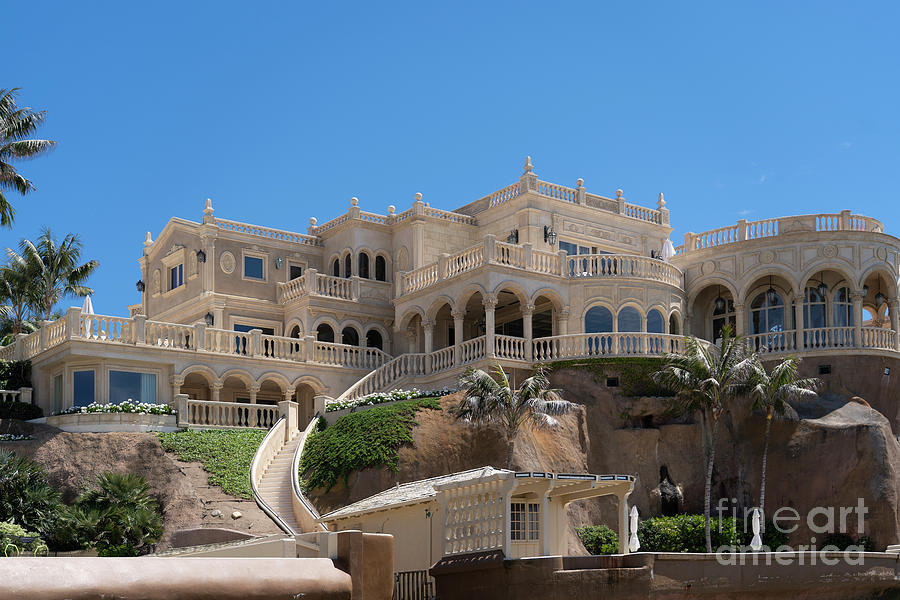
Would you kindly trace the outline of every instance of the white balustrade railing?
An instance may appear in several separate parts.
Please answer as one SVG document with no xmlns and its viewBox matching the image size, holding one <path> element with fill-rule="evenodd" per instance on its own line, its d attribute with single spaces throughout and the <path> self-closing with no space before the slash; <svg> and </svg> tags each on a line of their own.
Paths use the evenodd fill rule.
<svg viewBox="0 0 900 600">
<path fill-rule="evenodd" d="M 540 250 L 532 250 L 532 261 L 530 267 L 531 271 L 541 274 L 557 275 L 561 274 L 560 257 L 559 253 L 553 253 Z"/>
<path fill-rule="evenodd" d="M 47 331 L 47 347 L 53 347 L 65 341 L 67 332 L 67 321 L 63 317 L 46 325 Z"/>
<path fill-rule="evenodd" d="M 752 350 L 761 353 L 788 353 L 796 351 L 796 333 L 793 329 L 783 331 L 765 332 L 757 334 L 751 334 L 746 337 L 748 344 Z"/>
<path fill-rule="evenodd" d="M 314 345 L 314 350 L 312 360 L 317 363 L 361 369 L 374 369 L 379 367 L 390 359 L 389 355 L 378 349 L 326 342 L 316 341 Z"/>
<path fill-rule="evenodd" d="M 803 348 L 807 350 L 841 348 L 848 348 L 854 346 L 854 327 L 827 327 L 823 328 L 812 328 L 802 330 L 803 344 Z"/>
<path fill-rule="evenodd" d="M 308 272 L 299 277 L 286 282 L 278 282 L 277 287 L 278 301 L 283 304 L 289 301 L 300 297 L 308 293 L 308 279 L 309 275 Z"/>
<path fill-rule="evenodd" d="M 261 335 L 262 355 L 268 358 L 298 362 L 303 362 L 307 361 L 305 349 L 306 345 L 302 339 L 269 335 Z"/>
<path fill-rule="evenodd" d="M 495 249 L 496 247 L 494 259 L 496 263 L 516 268 L 523 269 L 527 267 L 524 257 L 524 248 L 519 245 L 502 242 L 496 242 Z"/>
<path fill-rule="evenodd" d="M 319 239 L 316 237 L 294 232 L 264 227 L 225 219 L 215 218 L 215 223 L 220 229 L 269 239 L 287 241 L 306 245 L 315 246 L 319 244 Z"/>
<path fill-rule="evenodd" d="M 279 410 L 277 405 L 211 401 L 188 399 L 187 404 L 187 416 L 179 415 L 179 422 L 184 422 L 192 426 L 203 427 L 232 428 L 263 428 L 267 429 L 273 426 L 279 417 Z"/>
<path fill-rule="evenodd" d="M 627 203 L 624 204 L 625 216 L 639 220 L 658 224 L 662 223 L 661 211 Z"/>
<path fill-rule="evenodd" d="M 486 356 L 486 339 L 485 335 L 462 342 L 460 345 L 460 357 L 461 365 L 479 360 Z"/>
<path fill-rule="evenodd" d="M 370 223 L 381 224 L 383 225 L 388 223 L 389 217 L 363 211 L 360 210 L 359 217 L 362 221 Z"/>
<path fill-rule="evenodd" d="M 0 360 L 8 361 L 12 361 L 16 359 L 16 343 L 12 343 L 6 346 L 0 347 Z"/>
<path fill-rule="evenodd" d="M 21 394 L 21 390 L 0 390 L 0 403 L 14 402 L 19 401 Z"/>
<path fill-rule="evenodd" d="M 474 269 L 484 264 L 484 244 L 479 244 L 455 254 L 447 258 L 447 272 L 444 278 L 449 278 Z"/>
<path fill-rule="evenodd" d="M 778 227 L 779 223 L 779 219 L 766 219 L 757 221 L 749 222 L 746 225 L 746 239 L 757 239 L 775 236 L 778 235 L 779 229 Z"/>
<path fill-rule="evenodd" d="M 497 358 L 522 361 L 527 360 L 526 347 L 527 340 L 523 338 L 501 335 L 494 335 L 494 354 Z"/>
<path fill-rule="evenodd" d="M 425 371 L 426 355 L 422 353 L 411 353 L 399 356 L 382 365 L 358 381 L 339 396 L 336 401 L 355 400 L 376 392 L 387 391 L 391 390 L 401 381 L 407 378 L 424 375 Z"/>
<path fill-rule="evenodd" d="M 576 202 L 576 190 L 574 189 L 544 181 L 539 180 L 537 183 L 537 193 L 541 195 L 569 202 Z"/>
<path fill-rule="evenodd" d="M 331 276 L 321 274 L 317 274 L 315 292 L 317 295 L 348 300 L 353 300 L 353 288 L 351 279 Z"/>
<path fill-rule="evenodd" d="M 581 333 L 547 337 L 533 340 L 533 362 L 546 362 L 574 358 L 584 358 L 611 355 L 645 355 L 654 356 L 682 351 L 683 337 L 678 335 L 632 332 L 613 333 Z"/>
<path fill-rule="evenodd" d="M 455 355 L 455 349 L 452 345 L 435 351 L 430 354 L 431 366 L 431 373 L 441 372 L 455 367 L 454 359 Z"/>
<path fill-rule="evenodd" d="M 251 336 L 249 333 L 218 329 L 207 328 L 205 334 L 205 350 L 209 352 L 224 354 L 234 354 L 247 355 L 252 352 L 251 345 Z"/>
<path fill-rule="evenodd" d="M 145 338 L 148 345 L 182 349 L 194 349 L 193 343 L 195 330 L 193 326 L 161 322 L 147 321 Z"/>
<path fill-rule="evenodd" d="M 474 225 L 478 222 L 474 217 L 456 212 L 446 211 L 426 206 L 423 213 L 427 216 L 452 222 L 469 225 Z"/>
<path fill-rule="evenodd" d="M 677 267 L 660 259 L 629 255 L 598 254 L 600 255 L 574 255 L 567 258 L 569 267 L 568 272 L 570 277 L 579 278 L 583 277 L 596 278 L 638 278 L 658 281 L 681 287 L 682 273 Z"/>
<path fill-rule="evenodd" d="M 881 327 L 863 327 L 861 330 L 861 347 L 866 348 L 872 348 L 898 351 L 897 332 L 893 330 Z"/>
<path fill-rule="evenodd" d="M 81 314 L 81 333 L 82 337 L 92 340 L 112 341 L 126 343 L 135 343 L 133 320 L 131 319 L 91 314 Z"/>
<path fill-rule="evenodd" d="M 734 225 L 707 231 L 693 236 L 693 250 L 699 250 L 706 249 L 732 243 L 739 241 L 739 229 L 737 225 Z"/>
<path fill-rule="evenodd" d="M 429 287 L 439 281 L 438 264 L 433 263 L 402 275 L 402 294 L 411 293 Z"/>
<path fill-rule="evenodd" d="M 519 183 L 514 183 L 485 197 L 486 200 L 489 207 L 493 207 L 515 198 L 519 195 Z"/>
</svg>

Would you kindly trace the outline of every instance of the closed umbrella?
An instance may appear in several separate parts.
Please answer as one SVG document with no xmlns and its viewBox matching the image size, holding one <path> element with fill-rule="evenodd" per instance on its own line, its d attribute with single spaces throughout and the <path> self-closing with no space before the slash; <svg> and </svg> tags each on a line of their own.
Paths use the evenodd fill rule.
<svg viewBox="0 0 900 600">
<path fill-rule="evenodd" d="M 94 314 L 91 297 L 90 295 L 85 296 L 82 308 L 82 314 Z"/>
<path fill-rule="evenodd" d="M 677 254 L 673 244 L 671 240 L 667 238 L 664 243 L 662 250 L 662 256 L 663 260 L 668 261 Z"/>
<path fill-rule="evenodd" d="M 82 308 L 83 322 L 83 328 L 82 334 L 84 337 L 91 338 L 93 333 L 93 319 L 83 315 L 93 315 L 94 313 L 91 296 L 89 295 L 85 296 Z"/>
<path fill-rule="evenodd" d="M 763 544 L 760 533 L 760 509 L 754 507 L 753 511 L 752 522 L 752 530 L 754 534 L 750 544 L 751 549 L 755 552 L 757 552 L 761 549 Z"/>
<path fill-rule="evenodd" d="M 630 512 L 630 528 L 631 534 L 629 540 L 629 551 L 633 553 L 637 551 L 640 547 L 640 543 L 637 535 L 638 525 L 638 512 L 636 506 L 633 506 Z"/>
</svg>

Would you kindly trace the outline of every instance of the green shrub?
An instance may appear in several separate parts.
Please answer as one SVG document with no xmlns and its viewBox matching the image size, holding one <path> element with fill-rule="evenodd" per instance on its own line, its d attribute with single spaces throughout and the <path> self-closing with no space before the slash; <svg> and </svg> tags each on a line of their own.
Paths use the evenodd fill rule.
<svg viewBox="0 0 900 600">
<path fill-rule="evenodd" d="M 603 525 L 596 526 L 587 526 L 575 529 L 577 534 L 587 550 L 591 555 L 610 554 L 614 554 L 618 553 L 618 534 L 608 527 Z"/>
<path fill-rule="evenodd" d="M 73 505 L 64 509 L 60 530 L 60 537 L 65 543 L 75 546 L 96 548 L 102 556 L 135 556 L 149 552 L 163 532 L 162 518 L 157 502 L 149 494 L 151 488 L 143 477 L 130 474 L 106 473 L 98 476 L 95 487 L 84 490 Z"/>
<path fill-rule="evenodd" d="M 22 387 L 32 387 L 31 378 L 31 363 L 29 360 L 21 361 L 6 361 L 0 360 L 0 389 L 11 390 L 17 390 Z"/>
<path fill-rule="evenodd" d="M 422 409 L 441 410 L 440 403 L 434 399 L 401 401 L 395 404 L 378 406 L 366 410 L 345 415 L 324 430 L 314 434 L 306 442 L 300 465 L 300 474 L 307 489 L 322 487 L 329 489 L 340 479 L 346 480 L 352 472 L 370 467 L 385 466 L 396 472 L 398 468 L 398 450 L 404 444 L 412 444 L 412 427 L 416 425 L 415 414 Z"/>
<path fill-rule="evenodd" d="M 842 551 L 851 546 L 861 546 L 866 551 L 874 551 L 875 547 L 874 540 L 868 536 L 861 536 L 855 541 L 849 534 L 843 533 L 833 533 L 827 535 L 819 546 L 820 549 L 830 545 L 836 547 Z"/>
<path fill-rule="evenodd" d="M 37 533 L 30 532 L 20 526 L 10 522 L 0 521 L 0 556 L 14 556 L 24 552 L 30 552 L 38 554 L 47 551 L 47 546 Z M 33 538 L 30 541 L 26 538 Z"/>
<path fill-rule="evenodd" d="M 577 359 L 553 362 L 543 365 L 544 369 L 548 373 L 568 368 L 586 371 L 591 374 L 595 383 L 605 383 L 606 375 L 618 375 L 620 388 L 623 395 L 630 397 L 669 397 L 674 395 L 673 391 L 655 383 L 652 378 L 652 374 L 662 368 L 665 362 L 663 358 L 647 357 L 605 357 L 599 358 Z"/>
<path fill-rule="evenodd" d="M 644 520 L 638 525 L 638 536 L 642 551 L 651 552 L 706 552 L 704 515 L 677 515 L 669 517 L 656 517 Z M 738 533 L 733 518 L 727 517 L 722 519 L 712 518 L 710 522 L 711 529 L 712 547 L 714 551 L 721 546 L 740 546 L 741 537 Z"/>
<path fill-rule="evenodd" d="M 4 402 L 0 403 L 0 419 L 9 419 L 28 420 L 43 417 L 43 412 L 41 408 L 32 404 L 16 401 Z"/>
<path fill-rule="evenodd" d="M 265 436 L 265 430 L 189 430 L 170 433 L 159 433 L 158 437 L 164 449 L 175 454 L 179 460 L 187 462 L 200 461 L 209 474 L 209 484 L 221 487 L 224 492 L 230 495 L 247 499 L 252 498 L 249 476 L 250 467 L 255 454 Z"/>
<path fill-rule="evenodd" d="M 0 451 L 0 521 L 9 521 L 28 530 L 38 532 L 44 539 L 49 539 L 54 531 L 61 506 L 60 493 L 49 484 L 44 467 L 28 458 L 18 456 L 14 453 Z"/>
<path fill-rule="evenodd" d="M 324 416 L 319 416 L 316 423 L 313 433 L 317 433 L 325 430 L 329 426 L 327 421 Z"/>
</svg>

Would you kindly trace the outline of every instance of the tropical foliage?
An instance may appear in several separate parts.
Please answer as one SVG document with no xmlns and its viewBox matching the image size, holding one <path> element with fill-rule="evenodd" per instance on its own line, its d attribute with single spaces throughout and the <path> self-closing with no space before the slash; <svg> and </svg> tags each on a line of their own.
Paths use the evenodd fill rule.
<svg viewBox="0 0 900 600">
<path fill-rule="evenodd" d="M 720 419 L 728 411 L 733 400 L 748 391 L 752 367 L 756 359 L 742 339 L 734 336 L 730 326 L 722 329 L 721 345 L 712 345 L 693 337 L 685 338 L 683 353 L 666 355 L 664 368 L 654 373 L 652 378 L 660 384 L 677 392 L 671 403 L 673 412 L 680 414 L 700 413 L 704 429 L 704 442 L 706 461 L 706 475 L 704 493 L 704 505 L 706 552 L 712 552 L 710 524 L 711 487 Z"/>
<path fill-rule="evenodd" d="M 415 417 L 417 412 L 424 409 L 441 410 L 440 403 L 435 399 L 418 399 L 374 407 L 370 409 L 345 415 L 326 428 L 310 436 L 305 445 L 299 469 L 306 489 L 322 487 L 330 490 L 339 480 L 345 480 L 354 471 L 372 467 L 385 466 L 396 472 L 399 467 L 398 451 L 402 445 L 413 443 L 412 429 L 416 424 Z"/>
<path fill-rule="evenodd" d="M 29 420 L 39 418 L 43 416 L 43 411 L 39 406 L 28 403 L 16 401 L 10 402 L 0 402 L 0 419 L 8 419 Z"/>
<path fill-rule="evenodd" d="M 570 411 L 575 405 L 562 399 L 557 390 L 550 389 L 548 380 L 543 370 L 539 369 L 530 377 L 524 380 L 517 389 L 513 389 L 506 374 L 498 363 L 492 374 L 479 369 L 469 369 L 460 379 L 460 386 L 466 394 L 452 412 L 456 419 L 477 424 L 497 424 L 503 429 L 507 443 L 506 466 L 508 470 L 511 465 L 515 440 L 520 428 L 524 424 L 539 428 L 555 427 L 558 423 L 556 416 Z"/>
<path fill-rule="evenodd" d="M 34 184 L 19 173 L 12 163 L 18 160 L 25 160 L 37 157 L 51 150 L 57 143 L 51 140 L 30 138 L 46 119 L 46 111 L 34 111 L 29 107 L 19 107 L 17 103 L 19 88 L 0 89 L 0 225 L 7 227 L 11 226 L 16 212 L 4 194 L 4 190 L 17 192 L 23 195 L 35 190 Z"/>
<path fill-rule="evenodd" d="M 612 554 L 616 554 L 619 552 L 618 543 L 618 536 L 616 532 L 604 525 L 597 525 L 581 527 L 576 529 L 576 533 L 588 552 L 593 555 Z"/>
<path fill-rule="evenodd" d="M 46 554 L 47 550 L 47 546 L 37 533 L 28 531 L 19 525 L 8 521 L 0 521 L 0 556 L 16 556 L 24 552 L 29 552 L 37 554 Z"/>
<path fill-rule="evenodd" d="M 59 492 L 48 483 L 46 473 L 42 466 L 27 458 L 18 456 L 13 453 L 0 451 L 0 521 L 7 521 L 23 527 L 28 530 L 37 532 L 43 537 L 48 538 L 52 536 L 59 519 L 59 512 L 62 505 Z"/>
</svg>

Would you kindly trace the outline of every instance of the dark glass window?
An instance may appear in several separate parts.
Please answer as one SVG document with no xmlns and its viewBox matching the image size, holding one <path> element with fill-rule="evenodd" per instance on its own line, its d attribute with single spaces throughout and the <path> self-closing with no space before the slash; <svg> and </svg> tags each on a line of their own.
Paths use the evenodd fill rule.
<svg viewBox="0 0 900 600">
<path fill-rule="evenodd" d="M 84 371 L 75 371 L 73 375 L 74 399 L 74 406 L 79 407 L 87 406 L 95 401 L 95 379 L 93 370 L 86 370 Z"/>
<path fill-rule="evenodd" d="M 384 256 L 376 256 L 375 263 L 375 279 L 378 281 L 386 281 L 386 262 Z"/>
<path fill-rule="evenodd" d="M 301 277 L 303 273 L 303 269 L 302 266 L 291 264 L 289 267 L 289 278 L 292 280 Z"/>
<path fill-rule="evenodd" d="M 258 257 L 248 256 L 244 256 L 244 277 L 254 279 L 264 279 L 263 271 L 264 271 L 263 259 Z"/>
<path fill-rule="evenodd" d="M 613 319 L 611 311 L 605 307 L 599 306 L 595 306 L 588 310 L 585 317 L 585 333 L 604 333 L 613 331 Z"/>
</svg>

